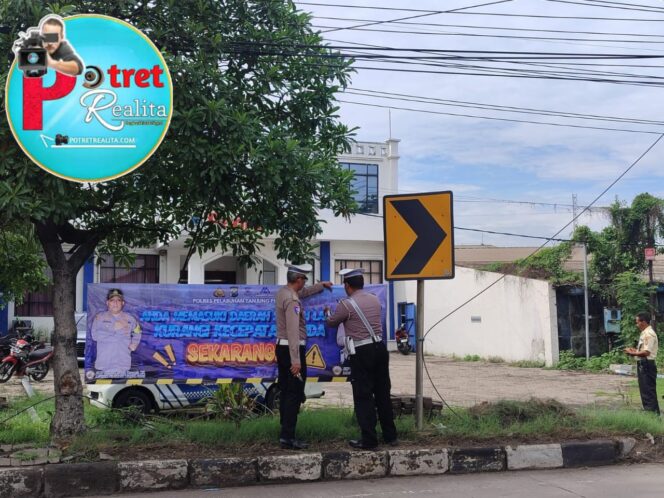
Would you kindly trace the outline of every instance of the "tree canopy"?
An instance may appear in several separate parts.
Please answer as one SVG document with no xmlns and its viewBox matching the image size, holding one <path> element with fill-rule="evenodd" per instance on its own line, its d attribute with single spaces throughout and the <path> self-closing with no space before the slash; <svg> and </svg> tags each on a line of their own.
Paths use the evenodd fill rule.
<svg viewBox="0 0 664 498">
<path fill-rule="evenodd" d="M 339 121 L 334 95 L 349 83 L 350 64 L 323 46 L 321 37 L 312 31 L 308 14 L 298 12 L 292 1 L 203 0 L 117 1 L 68 0 L 65 4 L 26 0 L 0 0 L 0 49 L 8 54 L 19 32 L 36 25 L 43 16 L 52 12 L 64 17 L 84 13 L 104 14 L 125 20 L 144 32 L 160 49 L 171 71 L 174 90 L 174 112 L 170 128 L 160 148 L 142 167 L 119 179 L 93 185 L 68 182 L 42 171 L 23 154 L 11 135 L 5 113 L 0 114 L 0 218 L 33 225 L 53 275 L 54 290 L 56 411 L 52 425 L 53 436 L 64 437 L 83 430 L 81 386 L 75 359 L 74 294 L 76 273 L 95 250 L 121 255 L 129 248 L 170 241 L 184 233 L 191 248 L 201 252 L 216 249 L 234 253 L 245 263 L 250 262 L 265 234 L 273 234 L 279 258 L 301 261 L 314 249 L 310 241 L 321 231 L 318 210 L 328 208 L 337 215 L 348 216 L 355 207 L 350 186 L 351 173 L 338 168 L 336 155 L 347 147 L 352 131 Z M 211 211 L 220 220 L 243 220 L 248 230 L 220 229 L 219 224 L 208 222 Z M 0 81 L 6 80 L 11 61 L 0 65 Z M 0 95 L 0 110 L 5 108 L 4 91 Z"/>
</svg>

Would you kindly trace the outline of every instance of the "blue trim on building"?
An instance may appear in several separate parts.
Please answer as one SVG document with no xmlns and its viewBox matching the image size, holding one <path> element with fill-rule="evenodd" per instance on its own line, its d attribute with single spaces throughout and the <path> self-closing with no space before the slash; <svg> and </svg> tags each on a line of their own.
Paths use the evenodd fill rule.
<svg viewBox="0 0 664 498">
<path fill-rule="evenodd" d="M 0 335 L 6 335 L 8 331 L 9 321 L 9 312 L 8 314 L 9 309 L 8 305 L 5 305 L 4 308 L 0 309 Z"/>
<path fill-rule="evenodd" d="M 330 273 L 330 241 L 321 241 L 320 244 L 320 263 L 321 281 L 328 281 L 332 280 Z"/>
<path fill-rule="evenodd" d="M 390 280 L 388 289 L 389 293 L 389 299 L 388 297 L 389 307 L 389 317 L 390 321 L 389 336 L 390 341 L 395 339 L 395 318 L 394 287 L 394 282 Z"/>
<path fill-rule="evenodd" d="M 88 285 L 94 282 L 94 262 L 92 257 L 85 262 L 83 270 L 83 300 L 82 307 L 83 311 L 87 312 L 87 303 Z"/>
</svg>

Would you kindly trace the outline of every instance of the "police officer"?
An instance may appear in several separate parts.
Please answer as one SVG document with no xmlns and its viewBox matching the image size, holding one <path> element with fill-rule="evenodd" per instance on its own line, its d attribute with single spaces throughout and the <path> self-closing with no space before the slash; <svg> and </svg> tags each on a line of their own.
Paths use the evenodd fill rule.
<svg viewBox="0 0 664 498">
<path fill-rule="evenodd" d="M 344 269 L 339 272 L 348 298 L 338 304 L 334 313 L 325 320 L 329 328 L 344 323 L 346 338 L 346 348 L 350 355 L 351 379 L 355 412 L 361 431 L 361 439 L 348 441 L 353 448 L 371 450 L 376 448 L 378 444 L 376 429 L 376 412 L 380 423 L 384 441 L 393 446 L 398 445 L 397 434 L 393 414 L 390 394 L 391 384 L 389 374 L 389 354 L 382 339 L 381 304 L 376 296 L 363 290 L 364 280 L 362 269 Z"/>
<path fill-rule="evenodd" d="M 287 284 L 278 291 L 275 298 L 277 331 L 277 339 L 276 354 L 278 366 L 278 384 L 281 390 L 280 409 L 280 443 L 282 448 L 289 449 L 306 449 L 309 445 L 295 438 L 295 431 L 299 409 L 305 398 L 304 390 L 306 379 L 305 347 L 306 343 L 306 326 L 301 299 L 320 292 L 325 288 L 331 288 L 332 282 L 322 282 L 306 288 L 307 274 L 312 271 L 312 266 L 306 263 L 301 265 L 289 265 L 287 273 Z"/>
</svg>

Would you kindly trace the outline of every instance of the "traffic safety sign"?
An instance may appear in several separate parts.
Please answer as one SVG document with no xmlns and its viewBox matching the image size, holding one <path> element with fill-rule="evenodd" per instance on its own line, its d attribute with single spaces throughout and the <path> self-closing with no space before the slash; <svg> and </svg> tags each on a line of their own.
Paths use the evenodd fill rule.
<svg viewBox="0 0 664 498">
<path fill-rule="evenodd" d="M 386 280 L 454 279 L 453 207 L 451 191 L 437 192 L 385 196 L 383 201 Z"/>
</svg>

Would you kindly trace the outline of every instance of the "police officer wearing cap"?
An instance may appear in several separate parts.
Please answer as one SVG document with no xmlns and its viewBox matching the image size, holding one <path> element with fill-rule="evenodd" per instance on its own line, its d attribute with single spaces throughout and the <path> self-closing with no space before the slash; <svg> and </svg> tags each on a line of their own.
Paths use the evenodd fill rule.
<svg viewBox="0 0 664 498">
<path fill-rule="evenodd" d="M 355 413 L 361 430 L 361 439 L 348 441 L 353 448 L 371 450 L 376 448 L 378 444 L 376 429 L 377 416 L 381 426 L 383 439 L 388 444 L 394 446 L 398 444 L 396 427 L 395 427 L 390 394 L 391 385 L 389 373 L 389 354 L 382 340 L 381 304 L 376 296 L 364 290 L 363 269 L 345 269 L 340 272 L 348 299 L 340 301 L 331 317 L 328 310 L 327 326 L 334 327 L 344 323 L 347 344 L 346 348 L 350 356 L 351 380 Z"/>
<path fill-rule="evenodd" d="M 141 340 L 141 329 L 137 320 L 131 315 L 123 311 L 125 303 L 123 292 L 116 288 L 108 290 L 107 297 L 107 310 L 96 315 L 92 323 L 91 330 L 92 339 L 96 342 L 96 356 L 94 366 L 96 370 L 101 371 L 111 377 L 123 377 L 131 367 L 131 353 L 137 350 Z"/>
<path fill-rule="evenodd" d="M 310 264 L 289 265 L 287 273 L 287 284 L 278 291 L 275 298 L 277 331 L 277 339 L 276 354 L 278 366 L 278 384 L 281 391 L 280 408 L 280 443 L 282 448 L 289 449 L 306 449 L 309 445 L 295 438 L 295 431 L 299 409 L 305 398 L 304 390 L 306 379 L 306 362 L 305 358 L 306 334 L 306 324 L 301 299 L 323 291 L 323 289 L 332 287 L 332 282 L 321 282 L 306 288 L 307 274 L 313 270 Z"/>
</svg>

